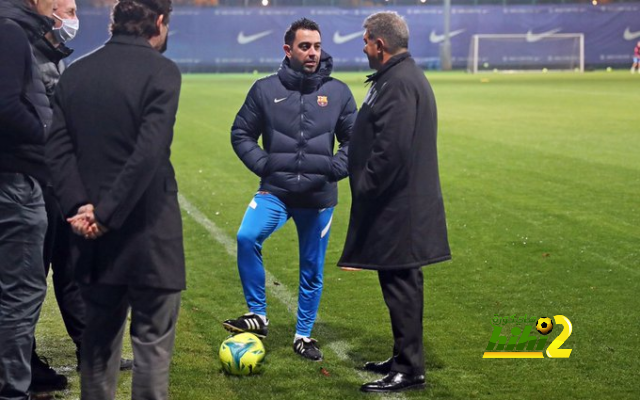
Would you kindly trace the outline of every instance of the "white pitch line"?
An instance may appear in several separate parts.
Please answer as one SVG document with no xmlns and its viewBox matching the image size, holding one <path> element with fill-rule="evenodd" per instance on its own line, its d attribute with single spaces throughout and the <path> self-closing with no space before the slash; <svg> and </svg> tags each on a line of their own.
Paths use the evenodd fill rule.
<svg viewBox="0 0 640 400">
<path fill-rule="evenodd" d="M 211 221 L 182 195 L 179 192 L 178 197 L 180 205 L 192 218 L 207 230 L 216 241 L 222 244 L 228 254 L 235 259 L 237 254 L 237 242 L 231 238 L 221 229 Z M 294 295 L 289 292 L 285 286 L 280 283 L 276 284 L 277 281 L 275 277 L 265 269 L 266 281 L 267 286 L 272 291 L 276 298 L 284 304 L 291 314 L 295 315 L 297 311 L 297 300 Z"/>
<path fill-rule="evenodd" d="M 213 222 L 211 221 L 179 192 L 178 197 L 181 208 L 199 224 L 207 230 L 214 239 L 223 246 L 228 254 L 235 259 L 237 252 L 237 243 Z M 297 301 L 294 295 L 284 285 L 280 283 L 276 285 L 277 279 L 269 272 L 265 268 L 266 281 L 267 287 L 278 300 L 285 305 L 289 312 L 295 316 L 297 312 Z M 348 353 L 350 345 L 346 342 L 333 340 L 327 346 L 341 361 L 346 362 L 350 360 Z M 376 397 L 380 399 L 397 400 L 403 400 L 406 398 L 400 393 L 395 394 L 386 394 Z M 375 375 L 360 370 L 356 370 L 357 376 L 364 381 L 368 381 L 374 379 Z M 328 329 L 324 329 L 317 327 L 325 336 L 330 338 L 335 337 Z M 318 314 L 316 322 L 320 322 L 320 317 Z"/>
</svg>

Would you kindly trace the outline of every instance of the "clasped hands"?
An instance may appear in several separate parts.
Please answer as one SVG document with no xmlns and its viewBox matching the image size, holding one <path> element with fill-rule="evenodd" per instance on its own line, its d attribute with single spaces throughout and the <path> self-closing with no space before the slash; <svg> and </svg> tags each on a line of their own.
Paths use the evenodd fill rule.
<svg viewBox="0 0 640 400">
<path fill-rule="evenodd" d="M 95 220 L 94 207 L 92 204 L 87 204 L 78 208 L 77 214 L 67 220 L 71 225 L 72 230 L 76 235 L 82 236 L 86 239 L 96 239 L 107 233 L 108 229 Z"/>
</svg>

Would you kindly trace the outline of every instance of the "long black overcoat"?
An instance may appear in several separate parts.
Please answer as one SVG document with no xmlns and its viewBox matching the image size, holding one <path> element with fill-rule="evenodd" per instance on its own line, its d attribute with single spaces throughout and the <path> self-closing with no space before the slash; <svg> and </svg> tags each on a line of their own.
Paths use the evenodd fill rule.
<svg viewBox="0 0 640 400">
<path fill-rule="evenodd" d="M 170 157 L 170 151 L 181 83 L 181 75 L 176 65 L 150 46 L 145 38 L 125 35 L 115 35 L 101 48 L 70 65 L 62 76 L 56 88 L 54 100 L 54 121 L 45 148 L 47 163 L 51 169 L 55 192 L 66 216 L 73 216 L 81 204 L 94 204 L 96 219 L 110 230 L 104 236 L 92 241 L 73 235 L 72 256 L 76 264 L 76 276 L 82 283 L 127 285 L 174 290 L 185 289 L 185 270 L 181 216 L 177 196 L 178 189 Z"/>
<path fill-rule="evenodd" d="M 418 267 L 450 259 L 444 208 L 439 178 L 436 141 L 437 127 L 436 102 L 430 85 L 421 69 L 417 66 L 407 51 L 392 58 L 375 74 L 369 77 L 372 84 L 357 117 L 352 136 L 348 164 L 352 197 L 351 213 L 348 232 L 342 256 L 338 264 L 342 266 L 379 270 L 388 270 Z"/>
</svg>

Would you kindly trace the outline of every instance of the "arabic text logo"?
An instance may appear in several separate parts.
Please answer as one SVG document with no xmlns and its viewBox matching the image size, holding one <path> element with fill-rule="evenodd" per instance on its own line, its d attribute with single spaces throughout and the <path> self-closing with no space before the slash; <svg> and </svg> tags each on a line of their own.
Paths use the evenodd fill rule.
<svg viewBox="0 0 640 400">
<path fill-rule="evenodd" d="M 548 336 L 541 336 L 537 335 L 535 329 L 532 334 L 534 326 L 529 324 L 522 329 L 517 326 L 505 331 L 505 336 L 501 335 L 504 327 L 495 325 L 496 323 L 494 318 L 494 328 L 490 339 L 484 353 L 483 358 L 544 358 L 542 349 L 543 350 L 547 344 Z M 550 334 L 554 326 L 560 325 L 564 327 L 562 331 L 548 346 L 546 350 L 547 357 L 552 358 L 569 358 L 573 349 L 559 349 L 572 333 L 572 325 L 569 319 L 562 315 L 557 315 L 553 317 L 555 323 L 551 322 L 551 318 L 542 317 L 538 319 L 535 324 L 536 330 L 544 335 Z M 530 323 L 532 319 L 525 316 L 524 320 L 516 321 Z M 498 318 L 497 324 L 500 324 L 501 318 Z"/>
</svg>

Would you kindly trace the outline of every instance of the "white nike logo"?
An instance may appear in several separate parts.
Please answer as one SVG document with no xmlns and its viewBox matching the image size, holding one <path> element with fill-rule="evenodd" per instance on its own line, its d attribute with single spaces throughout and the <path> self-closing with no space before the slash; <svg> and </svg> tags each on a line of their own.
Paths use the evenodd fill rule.
<svg viewBox="0 0 640 400">
<path fill-rule="evenodd" d="M 535 34 L 530 30 L 527 32 L 526 37 L 526 42 L 530 43 L 539 41 L 558 32 L 562 30 L 559 28 L 555 29 L 553 29 L 546 32 Z"/>
<path fill-rule="evenodd" d="M 343 44 L 354 39 L 363 37 L 364 31 L 360 31 L 345 35 L 341 35 L 338 30 L 336 31 L 333 36 L 333 40 L 335 44 Z"/>
<path fill-rule="evenodd" d="M 624 32 L 623 36 L 625 40 L 635 40 L 635 39 L 640 37 L 640 31 L 632 32 L 630 30 L 628 26 Z"/>
<path fill-rule="evenodd" d="M 172 30 L 168 32 L 168 36 L 171 36 L 175 35 L 178 31 L 176 30 Z"/>
<path fill-rule="evenodd" d="M 275 99 L 274 98 L 274 103 L 278 103 L 283 101 L 286 100 L 286 96 L 285 98 Z"/>
<path fill-rule="evenodd" d="M 242 31 L 238 34 L 237 41 L 238 43 L 242 45 L 250 43 L 269 35 L 274 31 L 270 30 L 268 31 L 264 31 L 256 34 L 245 36 L 244 32 Z"/>
<path fill-rule="evenodd" d="M 440 35 L 436 34 L 435 30 L 432 30 L 432 31 L 430 35 L 430 39 L 431 43 L 439 43 L 444 41 L 445 40 L 445 36 L 444 34 Z M 449 38 L 451 38 L 460 34 L 464 32 L 465 30 L 466 29 L 461 29 L 449 33 Z"/>
</svg>

